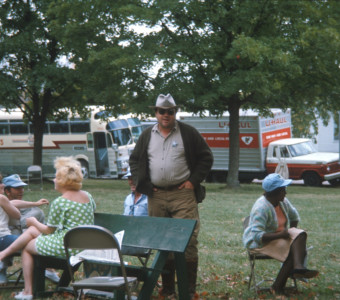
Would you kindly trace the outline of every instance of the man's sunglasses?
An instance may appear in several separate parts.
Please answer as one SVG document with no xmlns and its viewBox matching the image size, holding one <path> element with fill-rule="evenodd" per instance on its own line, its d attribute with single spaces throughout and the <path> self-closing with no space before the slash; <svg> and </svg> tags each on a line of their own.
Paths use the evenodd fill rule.
<svg viewBox="0 0 340 300">
<path fill-rule="evenodd" d="M 173 109 L 164 109 L 158 108 L 158 112 L 160 115 L 164 115 L 166 113 L 169 115 L 173 115 L 175 114 L 175 110 Z"/>
</svg>

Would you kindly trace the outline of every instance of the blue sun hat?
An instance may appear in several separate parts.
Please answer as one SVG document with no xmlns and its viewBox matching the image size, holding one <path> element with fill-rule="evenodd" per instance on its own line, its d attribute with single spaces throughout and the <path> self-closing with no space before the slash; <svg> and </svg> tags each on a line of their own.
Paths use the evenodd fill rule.
<svg viewBox="0 0 340 300">
<path fill-rule="evenodd" d="M 8 176 L 4 178 L 3 179 L 2 181 L 6 188 L 7 187 L 11 187 L 15 188 L 18 187 L 27 186 L 27 184 L 21 180 L 20 176 L 18 174 L 14 174 L 9 176 Z"/>
<path fill-rule="evenodd" d="M 293 180 L 289 179 L 284 179 L 281 175 L 276 173 L 272 173 L 265 177 L 262 183 L 262 185 L 263 189 L 267 192 L 270 192 L 275 190 L 281 187 L 285 187 L 291 184 Z"/>
</svg>

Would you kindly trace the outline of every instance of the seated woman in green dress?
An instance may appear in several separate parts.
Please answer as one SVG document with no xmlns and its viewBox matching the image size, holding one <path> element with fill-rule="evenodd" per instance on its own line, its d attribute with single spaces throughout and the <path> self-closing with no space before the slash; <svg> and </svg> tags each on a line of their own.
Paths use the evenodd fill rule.
<svg viewBox="0 0 340 300">
<path fill-rule="evenodd" d="M 15 296 L 15 299 L 33 299 L 32 291 L 33 269 L 33 255 L 37 255 L 54 256 L 64 258 L 66 257 L 63 242 L 64 236 L 69 229 L 81 225 L 90 225 L 94 224 L 94 213 L 96 205 L 91 195 L 87 192 L 81 190 L 82 182 L 83 178 L 80 163 L 71 157 L 60 157 L 55 160 L 56 176 L 54 181 L 56 190 L 61 193 L 61 196 L 55 199 L 52 203 L 49 212 L 47 223 L 46 225 L 39 222 L 36 218 L 32 217 L 27 219 L 27 224 L 29 227 L 18 239 L 7 248 L 0 252 L 0 269 L 4 258 L 18 251 L 22 250 L 22 263 L 25 285 L 24 290 Z"/>
</svg>

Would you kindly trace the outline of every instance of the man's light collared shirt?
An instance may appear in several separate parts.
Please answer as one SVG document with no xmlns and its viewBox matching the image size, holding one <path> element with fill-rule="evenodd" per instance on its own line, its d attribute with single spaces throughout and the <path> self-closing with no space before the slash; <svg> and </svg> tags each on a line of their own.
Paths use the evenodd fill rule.
<svg viewBox="0 0 340 300">
<path fill-rule="evenodd" d="M 184 146 L 181 134 L 177 122 L 176 125 L 166 138 L 162 136 L 158 128 L 158 124 L 156 124 L 152 127 L 150 142 L 148 148 L 148 153 L 150 172 L 151 181 L 154 186 L 165 187 L 175 185 L 183 182 L 189 178 L 190 173 L 185 156 Z"/>
</svg>

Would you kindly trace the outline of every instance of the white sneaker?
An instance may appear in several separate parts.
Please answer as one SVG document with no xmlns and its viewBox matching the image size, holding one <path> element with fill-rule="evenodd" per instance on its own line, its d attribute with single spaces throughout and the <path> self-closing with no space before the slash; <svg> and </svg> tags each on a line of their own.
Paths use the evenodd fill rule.
<svg viewBox="0 0 340 300">
<path fill-rule="evenodd" d="M 45 277 L 52 281 L 52 282 L 57 283 L 58 283 L 60 279 L 56 272 L 54 272 L 50 270 L 45 270 Z"/>
<path fill-rule="evenodd" d="M 13 297 L 16 299 L 19 300 L 31 300 L 33 299 L 33 295 L 23 294 L 23 291 Z"/>
</svg>

